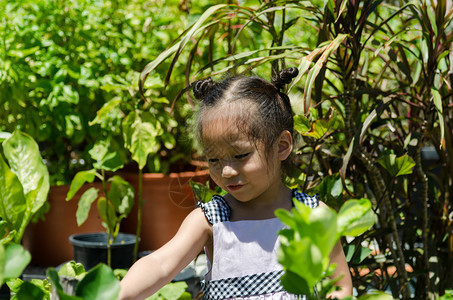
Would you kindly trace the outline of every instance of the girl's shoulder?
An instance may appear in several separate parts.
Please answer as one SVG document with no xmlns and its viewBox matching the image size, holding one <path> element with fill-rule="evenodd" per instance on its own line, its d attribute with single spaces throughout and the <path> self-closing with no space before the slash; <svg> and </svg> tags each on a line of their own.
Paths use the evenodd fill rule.
<svg viewBox="0 0 453 300">
<path fill-rule="evenodd" d="M 199 202 L 197 206 L 202 209 L 209 223 L 213 225 L 217 223 L 222 222 L 229 221 L 231 214 L 231 209 L 223 197 L 219 195 L 214 195 L 211 201 L 205 203 Z"/>
<path fill-rule="evenodd" d="M 306 205 L 311 208 L 314 208 L 318 206 L 320 201 L 319 202 L 319 197 L 317 194 L 313 196 L 300 192 L 297 188 L 296 188 L 292 190 L 293 195 L 293 199 L 295 199 L 300 202 L 305 204 Z"/>
</svg>

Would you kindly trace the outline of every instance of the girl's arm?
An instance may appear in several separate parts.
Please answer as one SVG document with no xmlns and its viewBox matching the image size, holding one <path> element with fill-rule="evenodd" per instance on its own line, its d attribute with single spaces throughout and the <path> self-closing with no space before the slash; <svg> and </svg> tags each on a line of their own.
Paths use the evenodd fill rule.
<svg viewBox="0 0 453 300">
<path fill-rule="evenodd" d="M 120 299 L 144 299 L 153 294 L 170 281 L 201 252 L 212 231 L 211 227 L 201 209 L 197 208 L 188 215 L 182 224 L 175 236 L 167 243 L 159 249 L 137 261 L 129 270 L 121 282 Z"/>
<path fill-rule="evenodd" d="M 330 263 L 336 263 L 336 269 L 334 274 L 331 278 L 337 278 L 341 276 L 343 277 L 336 283 L 336 286 L 340 286 L 341 290 L 335 291 L 328 295 L 328 298 L 333 299 L 335 298 L 340 299 L 344 298 L 344 297 L 352 295 L 352 280 L 350 274 L 349 267 L 346 260 L 340 240 L 334 247 L 330 255 Z"/>
</svg>

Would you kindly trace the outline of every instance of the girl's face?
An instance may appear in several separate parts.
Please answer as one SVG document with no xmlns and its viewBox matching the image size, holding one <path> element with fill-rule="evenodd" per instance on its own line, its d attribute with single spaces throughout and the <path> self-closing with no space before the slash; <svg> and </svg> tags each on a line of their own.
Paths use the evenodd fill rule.
<svg viewBox="0 0 453 300">
<path fill-rule="evenodd" d="M 266 153 L 263 145 L 254 143 L 244 134 L 239 131 L 234 121 L 220 118 L 211 118 L 209 122 L 204 122 L 203 139 L 205 147 L 205 154 L 207 158 L 212 179 L 223 189 L 240 202 L 246 202 L 265 197 L 273 188 L 282 184 L 280 168 L 282 163 L 279 158 L 277 146 L 268 153 Z"/>
</svg>

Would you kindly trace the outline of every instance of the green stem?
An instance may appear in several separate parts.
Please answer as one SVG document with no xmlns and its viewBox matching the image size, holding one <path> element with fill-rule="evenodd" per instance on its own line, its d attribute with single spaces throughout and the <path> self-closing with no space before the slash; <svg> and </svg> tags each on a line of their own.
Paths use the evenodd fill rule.
<svg viewBox="0 0 453 300">
<path fill-rule="evenodd" d="M 141 231 L 142 219 L 142 214 L 143 202 L 144 202 L 142 198 L 142 180 L 143 170 L 139 168 L 139 179 L 138 184 L 139 182 L 138 199 L 138 205 L 137 218 L 136 239 L 134 250 L 134 261 L 136 261 L 138 254 L 138 249 Z"/>
<path fill-rule="evenodd" d="M 107 264 L 110 268 L 111 266 L 111 246 L 112 242 L 111 235 L 111 231 L 109 225 L 110 223 L 108 219 L 107 219 Z M 107 195 L 107 182 L 105 176 L 105 170 L 102 169 L 101 171 L 102 175 L 102 182 L 104 194 L 105 197 L 108 202 Z M 105 207 L 105 216 L 108 218 L 109 217 L 108 210 L 108 203 Z"/>
</svg>

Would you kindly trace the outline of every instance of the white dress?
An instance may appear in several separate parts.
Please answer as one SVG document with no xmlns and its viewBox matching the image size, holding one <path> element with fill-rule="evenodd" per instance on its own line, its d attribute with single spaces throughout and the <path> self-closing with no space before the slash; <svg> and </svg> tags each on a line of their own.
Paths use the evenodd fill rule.
<svg viewBox="0 0 453 300">
<path fill-rule="evenodd" d="M 280 246 L 278 232 L 286 226 L 277 218 L 254 220 L 228 221 L 231 215 L 229 206 L 221 196 L 215 195 L 209 203 L 199 203 L 205 214 L 207 219 L 213 226 L 213 239 L 214 257 L 208 257 L 212 263 L 209 267 L 209 271 L 205 276 L 205 280 L 202 286 L 205 299 L 246 299 L 251 300 L 266 299 L 300 299 L 300 297 L 286 292 L 280 284 L 280 278 L 283 274 L 282 266 L 277 262 L 277 252 Z M 311 196 L 293 189 L 293 197 L 311 207 L 316 207 L 319 202 L 317 196 Z"/>
</svg>

